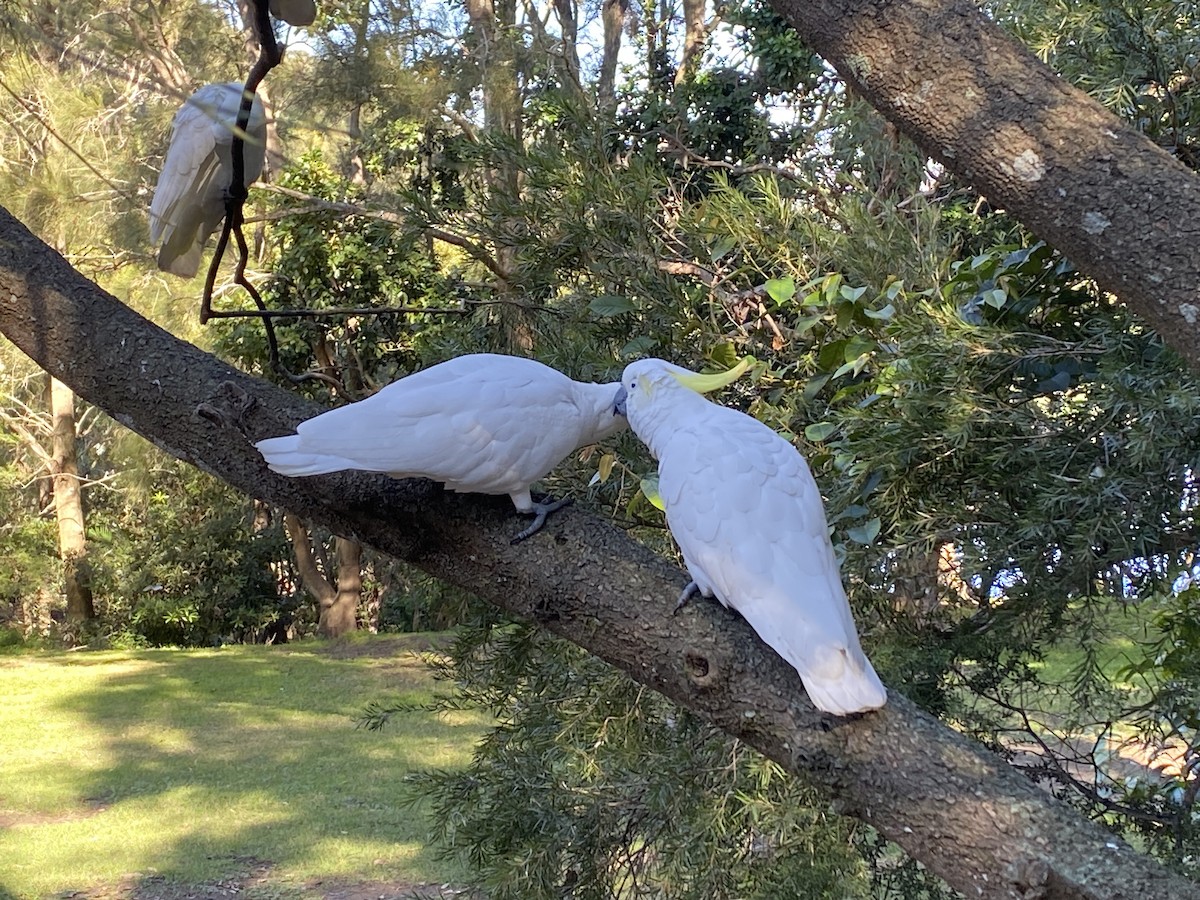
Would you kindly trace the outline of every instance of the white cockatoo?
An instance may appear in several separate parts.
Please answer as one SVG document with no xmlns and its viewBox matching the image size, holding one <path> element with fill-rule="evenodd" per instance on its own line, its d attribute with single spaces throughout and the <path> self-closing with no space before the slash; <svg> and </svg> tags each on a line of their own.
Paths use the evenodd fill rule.
<svg viewBox="0 0 1200 900">
<path fill-rule="evenodd" d="M 363 400 L 327 412 L 299 424 L 296 434 L 264 440 L 255 444 L 272 470 L 290 476 L 314 475 L 347 469 L 386 473 L 399 478 L 424 477 L 444 483 L 452 491 L 509 495 L 519 513 L 536 516 L 533 524 L 514 539 L 521 540 L 540 529 L 547 515 L 565 503 L 534 503 L 529 488 L 575 450 L 627 428 L 625 417 L 614 415 L 612 399 L 619 385 L 578 382 L 533 359 L 491 354 L 475 354 L 455 358 L 407 376 Z"/>
<path fill-rule="evenodd" d="M 659 491 L 671 532 L 679 546 L 692 581 L 680 596 L 680 606 L 697 592 L 739 612 L 765 642 L 797 670 L 814 705 L 840 716 L 881 707 L 886 701 L 886 690 L 861 649 L 829 535 L 821 495 L 804 459 L 790 443 L 750 415 L 709 402 L 697 390 L 707 390 L 705 378 L 658 359 L 645 359 L 626 366 L 613 411 L 627 416 L 631 428 L 659 461 Z"/>
<path fill-rule="evenodd" d="M 233 134 L 243 96 L 243 85 L 236 83 L 207 84 L 191 96 L 175 116 L 169 145 L 150 208 L 150 243 L 158 248 L 157 265 L 161 269 L 188 279 L 198 272 L 204 243 L 224 220 L 227 193 L 233 181 L 232 148 Z M 244 141 L 245 183 L 247 187 L 258 178 L 264 165 L 267 120 L 261 100 L 256 96 L 253 101 Z"/>
</svg>

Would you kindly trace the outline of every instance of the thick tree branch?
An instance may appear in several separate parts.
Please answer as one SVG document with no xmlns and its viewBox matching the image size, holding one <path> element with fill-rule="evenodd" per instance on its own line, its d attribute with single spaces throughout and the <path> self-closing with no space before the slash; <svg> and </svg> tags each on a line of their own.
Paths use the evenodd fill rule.
<svg viewBox="0 0 1200 900">
<path fill-rule="evenodd" d="M 882 114 L 932 155 L 1071 259 L 1079 268 L 1134 309 L 1169 344 L 1200 366 L 1200 225 L 1200 177 L 1057 76 L 1012 37 L 986 19 L 971 0 L 770 0 L 771 5 Z"/>
<path fill-rule="evenodd" d="M 319 408 L 264 381 L 249 377 L 151 324 L 88 281 L 8 214 L 0 209 L 0 331 L 74 391 L 174 455 L 220 477 L 235 487 L 409 562 L 581 645 L 667 697 L 693 710 L 825 790 L 845 812 L 873 825 L 971 898 L 1200 898 L 1200 891 L 1037 789 L 996 757 L 917 709 L 896 691 L 885 710 L 854 721 L 830 719 L 813 710 L 794 671 L 755 637 L 743 620 L 713 603 L 696 603 L 677 618 L 669 615 L 684 573 L 606 523 L 581 511 L 563 511 L 544 535 L 512 547 L 509 500 L 450 494 L 429 483 L 355 473 L 294 480 L 269 472 L 249 441 L 289 431 Z"/>
</svg>

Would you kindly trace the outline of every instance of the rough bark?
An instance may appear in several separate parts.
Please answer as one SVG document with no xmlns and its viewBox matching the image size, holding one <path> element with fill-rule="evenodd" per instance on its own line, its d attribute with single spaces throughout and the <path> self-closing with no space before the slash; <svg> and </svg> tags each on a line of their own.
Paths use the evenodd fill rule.
<svg viewBox="0 0 1200 900">
<path fill-rule="evenodd" d="M 357 629 L 357 614 L 362 592 L 362 547 L 360 543 L 349 538 L 335 537 L 336 589 L 332 603 L 327 607 L 322 607 L 318 625 L 319 632 L 326 637 L 338 637 Z"/>
<path fill-rule="evenodd" d="M 56 378 L 51 380 L 52 450 L 51 466 L 54 500 L 58 529 L 59 552 L 63 563 L 63 580 L 68 620 L 77 623 L 95 619 L 95 613 L 91 583 L 91 570 L 87 552 L 85 521 L 78 466 L 74 396 L 70 387 Z"/>
<path fill-rule="evenodd" d="M 575 0 L 554 0 L 553 7 L 561 30 L 561 52 L 568 81 L 572 85 L 578 85 L 580 81 L 580 65 L 577 46 L 578 40 L 578 10 Z"/>
<path fill-rule="evenodd" d="M 925 150 L 1072 260 L 1080 269 L 1133 308 L 1165 341 L 1194 362 L 1200 357 L 1200 227 L 1200 177 L 1060 78 L 966 0 L 770 0 L 771 5 L 867 100 Z"/>
<path fill-rule="evenodd" d="M 885 710 L 854 720 L 833 720 L 814 711 L 792 669 L 760 642 L 742 619 L 712 603 L 696 603 L 678 617 L 669 615 L 685 573 L 598 518 L 574 509 L 560 512 L 542 535 L 513 547 L 511 503 L 507 499 L 457 495 L 422 480 L 401 481 L 356 472 L 294 480 L 270 472 L 249 442 L 289 431 L 320 408 L 282 389 L 239 372 L 146 321 L 80 275 L 6 212 L 0 211 L 0 332 L 85 398 L 169 452 L 244 491 L 403 560 L 574 641 L 665 696 L 692 709 L 824 790 L 843 812 L 868 822 L 970 898 L 1200 898 L 1200 891 L 1053 799 L 991 754 L 917 709 L 895 690 Z"/>
<path fill-rule="evenodd" d="M 287 512 L 284 517 L 284 526 L 292 545 L 297 571 L 303 585 L 316 601 L 318 613 L 318 632 L 322 637 L 336 638 L 357 628 L 356 614 L 361 594 L 361 545 L 349 538 L 335 537 L 336 569 L 334 573 L 323 573 L 313 552 L 309 528 L 299 517 Z"/>
<path fill-rule="evenodd" d="M 675 77 L 675 84 L 679 85 L 690 79 L 699 63 L 707 37 L 707 27 L 704 16 L 706 9 L 707 0 L 683 0 L 682 5 L 685 30 L 683 49 L 680 64 Z"/>
<path fill-rule="evenodd" d="M 602 0 L 602 17 L 604 40 L 597 87 L 597 101 L 600 108 L 612 108 L 615 104 L 615 81 L 622 36 L 624 30 L 629 0 Z"/>
</svg>

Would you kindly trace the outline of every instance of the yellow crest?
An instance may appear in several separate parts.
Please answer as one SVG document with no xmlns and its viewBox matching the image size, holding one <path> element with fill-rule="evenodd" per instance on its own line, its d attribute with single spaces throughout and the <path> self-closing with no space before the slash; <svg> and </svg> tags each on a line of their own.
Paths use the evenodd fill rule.
<svg viewBox="0 0 1200 900">
<path fill-rule="evenodd" d="M 726 386 L 737 380 L 743 374 L 756 362 L 755 358 L 749 355 L 744 357 L 737 365 L 722 373 L 704 374 L 671 370 L 670 374 L 683 385 L 701 394 L 717 390 Z"/>
</svg>

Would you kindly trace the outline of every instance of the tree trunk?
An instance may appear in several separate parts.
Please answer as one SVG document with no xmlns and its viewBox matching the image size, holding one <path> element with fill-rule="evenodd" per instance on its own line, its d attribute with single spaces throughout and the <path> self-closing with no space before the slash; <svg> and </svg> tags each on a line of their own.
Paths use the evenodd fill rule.
<svg viewBox="0 0 1200 900">
<path fill-rule="evenodd" d="M 554 0 L 553 4 L 556 16 L 559 22 L 561 34 L 561 51 L 566 77 L 570 87 L 576 88 L 580 87 L 580 65 L 577 46 L 578 38 L 578 10 L 575 0 Z"/>
<path fill-rule="evenodd" d="M 76 439 L 76 423 L 73 392 L 66 384 L 51 378 L 52 445 L 52 476 L 55 508 L 58 527 L 60 556 L 63 562 L 64 587 L 67 604 L 67 619 L 74 624 L 96 618 L 91 585 L 91 570 L 87 552 L 84 512 L 79 478 Z"/>
<path fill-rule="evenodd" d="M 336 552 L 336 573 L 331 580 L 321 569 L 314 554 L 309 530 L 299 517 L 291 513 L 284 513 L 285 529 L 292 544 L 298 573 L 305 588 L 315 599 L 318 611 L 318 632 L 322 637 L 335 638 L 356 629 L 356 614 L 361 592 L 361 546 L 355 541 L 339 537 L 335 538 Z"/>
<path fill-rule="evenodd" d="M 513 36 L 516 26 L 516 8 L 514 0 L 466 0 L 473 39 L 472 54 L 479 68 L 483 105 L 485 130 L 492 135 L 519 145 L 522 139 L 522 106 L 518 67 Z M 528 355 L 534 346 L 533 328 L 528 314 L 519 303 L 500 302 L 494 309 L 503 335 L 503 350 Z M 514 159 L 495 162 L 487 171 L 488 192 L 505 207 L 516 203 L 521 194 L 521 174 Z M 494 242 L 494 257 L 504 276 L 495 278 L 494 285 L 497 301 L 517 300 L 512 282 L 516 266 L 516 246 L 501 239 Z M 502 234 L 510 230 L 502 227 L 497 230 Z"/>
<path fill-rule="evenodd" d="M 1169 344 L 1196 364 L 1200 357 L 1200 289 L 1197 248 L 1200 244 L 1200 177 L 1067 83 L 966 0 L 770 0 L 770 4 L 866 99 L 927 152 L 1068 257 L 1088 275 L 1132 307 Z"/>
<path fill-rule="evenodd" d="M 167 451 L 253 495 L 365 542 L 573 641 L 820 787 L 841 811 L 868 823 L 971 898 L 1199 898 L 1200 890 L 1045 793 L 986 750 L 914 707 L 894 688 L 887 708 L 855 719 L 831 719 L 812 708 L 794 671 L 756 637 L 744 620 L 714 603 L 695 603 L 677 617 L 670 614 L 686 574 L 606 522 L 576 509 L 560 511 L 545 533 L 514 547 L 511 503 L 505 498 L 487 498 L 444 491 L 430 483 L 354 472 L 293 480 L 269 471 L 250 441 L 288 432 L 322 408 L 271 384 L 246 375 L 160 329 L 88 281 L 9 215 L 0 210 L 0 331 L 47 370 Z M 1177 194 L 1162 197 L 1164 206 L 1179 201 Z"/>
<path fill-rule="evenodd" d="M 679 85 L 689 80 L 699 63 L 707 35 L 707 28 L 704 15 L 706 10 L 706 0 L 682 0 L 685 34 L 681 62 L 675 76 L 675 84 Z"/>
<path fill-rule="evenodd" d="M 602 16 L 604 40 L 597 87 L 598 104 L 603 110 L 615 107 L 615 80 L 622 37 L 625 25 L 629 0 L 602 0 Z"/>
<path fill-rule="evenodd" d="M 357 629 L 356 616 L 362 592 L 362 579 L 361 566 L 362 550 L 361 543 L 347 538 L 335 537 L 336 573 L 336 591 L 330 607 L 322 609 L 318 629 L 324 637 L 337 637 Z"/>
</svg>

